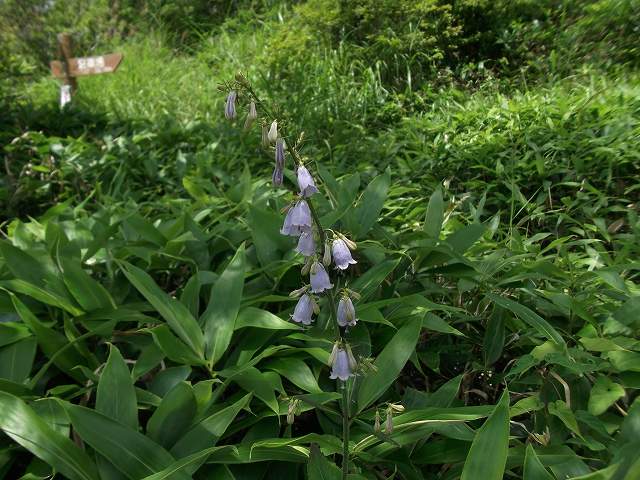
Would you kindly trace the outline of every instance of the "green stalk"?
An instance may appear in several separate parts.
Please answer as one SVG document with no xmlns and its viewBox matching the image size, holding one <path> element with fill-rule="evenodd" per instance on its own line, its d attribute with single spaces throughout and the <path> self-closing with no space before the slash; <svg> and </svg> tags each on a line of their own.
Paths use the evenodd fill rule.
<svg viewBox="0 0 640 480">
<path fill-rule="evenodd" d="M 349 447 L 350 425 L 350 398 L 348 384 L 348 380 L 342 383 L 343 417 L 343 441 L 342 464 L 342 479 L 346 480 L 348 475 L 349 465 Z"/>
</svg>

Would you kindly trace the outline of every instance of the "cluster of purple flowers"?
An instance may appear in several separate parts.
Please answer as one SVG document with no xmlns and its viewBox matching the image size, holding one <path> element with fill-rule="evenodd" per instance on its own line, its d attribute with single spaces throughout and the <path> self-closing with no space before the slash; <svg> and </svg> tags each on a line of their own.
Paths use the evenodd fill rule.
<svg viewBox="0 0 640 480">
<path fill-rule="evenodd" d="M 329 243 L 321 226 L 314 219 L 310 203 L 311 197 L 319 192 L 312 175 L 300 160 L 296 170 L 297 181 L 299 189 L 298 199 L 289 206 L 280 233 L 289 236 L 298 237 L 296 251 L 306 258 L 302 273 L 309 274 L 309 284 L 291 293 L 299 298 L 291 318 L 295 322 L 305 325 L 313 324 L 313 315 L 319 313 L 319 306 L 314 294 L 320 294 L 334 288 L 326 268 L 333 263 L 336 269 L 342 271 L 357 263 L 351 252 L 357 245 L 342 234 L 331 231 L 333 238 Z M 262 125 L 262 144 L 266 147 L 275 145 L 275 165 L 272 177 L 273 186 L 283 185 L 286 152 L 288 148 L 278 129 L 278 121 L 274 119 L 268 127 L 266 123 Z M 354 374 L 357 364 L 348 343 L 338 338 L 330 355 L 331 378 L 345 381 Z M 351 296 L 356 294 L 347 289 L 343 289 L 336 312 L 338 327 L 345 328 L 355 326 L 357 321 L 355 309 Z M 231 90 L 228 95 L 225 107 L 225 117 L 230 120 L 236 119 L 237 90 Z M 258 116 L 256 104 L 253 100 L 249 106 L 244 128 L 249 129 Z M 317 237 L 325 241 L 324 254 L 319 261 L 316 241 Z"/>
</svg>

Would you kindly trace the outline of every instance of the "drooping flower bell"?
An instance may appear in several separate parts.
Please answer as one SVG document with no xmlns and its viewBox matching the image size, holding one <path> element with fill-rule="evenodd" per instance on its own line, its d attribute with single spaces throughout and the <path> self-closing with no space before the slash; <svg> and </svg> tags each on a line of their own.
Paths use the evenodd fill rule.
<svg viewBox="0 0 640 480">
<path fill-rule="evenodd" d="M 248 113 L 246 119 L 245 118 L 244 129 L 246 130 L 250 129 L 253 124 L 253 123 L 257 118 L 257 111 L 256 106 L 254 101 L 251 101 L 249 107 Z"/>
<path fill-rule="evenodd" d="M 262 127 L 261 142 L 263 147 L 265 147 L 265 148 L 269 146 L 269 140 L 268 135 L 269 127 L 265 124 L 263 124 Z"/>
<path fill-rule="evenodd" d="M 355 326 L 357 321 L 355 310 L 353 303 L 350 297 L 346 295 L 343 295 L 340 300 L 338 305 L 337 312 L 337 321 L 340 327 Z"/>
<path fill-rule="evenodd" d="M 318 192 L 318 190 L 312 177 L 307 168 L 303 165 L 299 165 L 297 169 L 297 178 L 300 192 L 303 197 L 309 197 Z"/>
<path fill-rule="evenodd" d="M 235 90 L 231 90 L 228 95 L 226 102 L 225 109 L 225 117 L 229 120 L 233 120 L 236 116 L 236 107 L 235 103 L 237 98 L 237 93 Z"/>
<path fill-rule="evenodd" d="M 278 121 L 274 120 L 271 125 L 268 132 L 268 139 L 271 143 L 275 143 L 278 137 L 278 127 L 277 122 Z"/>
<path fill-rule="evenodd" d="M 332 246 L 332 250 L 333 258 L 336 268 L 343 270 L 347 269 L 349 265 L 357 263 L 353 258 L 349 249 L 345 241 L 339 238 L 338 238 L 333 241 Z"/>
<path fill-rule="evenodd" d="M 315 302 L 311 296 L 306 293 L 300 297 L 294 309 L 294 312 L 291 316 L 291 318 L 294 322 L 301 323 L 304 325 L 310 325 L 313 321 L 312 316 L 314 312 Z"/>
<path fill-rule="evenodd" d="M 303 200 L 298 201 L 294 207 L 289 209 L 285 218 L 283 226 L 280 232 L 284 235 L 295 236 L 300 236 L 303 231 L 311 229 L 312 223 L 312 216 L 308 204 Z"/>
<path fill-rule="evenodd" d="M 343 381 L 347 381 L 351 377 L 355 376 L 354 372 L 355 368 L 352 361 L 349 356 L 347 349 L 338 346 L 337 350 L 333 356 L 331 365 L 332 369 L 330 375 L 330 379 L 339 379 Z"/>
<path fill-rule="evenodd" d="M 333 284 L 330 283 L 330 279 L 324 267 L 321 263 L 316 261 L 311 265 L 310 272 L 310 277 L 311 291 L 314 293 L 320 293 L 326 290 L 333 288 Z"/>
<path fill-rule="evenodd" d="M 307 257 L 315 254 L 315 241 L 311 230 L 306 230 L 301 233 L 296 250 L 299 253 Z"/>
</svg>

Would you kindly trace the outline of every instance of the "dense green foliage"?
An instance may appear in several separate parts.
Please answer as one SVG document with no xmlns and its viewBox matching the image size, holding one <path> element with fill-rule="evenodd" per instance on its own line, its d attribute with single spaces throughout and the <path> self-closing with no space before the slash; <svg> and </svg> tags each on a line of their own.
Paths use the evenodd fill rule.
<svg viewBox="0 0 640 480">
<path fill-rule="evenodd" d="M 637 39 L 640 9 L 636 0 L 557 1 L 309 0 L 305 2 L 175 1 L 76 2 L 0 2 L 0 41 L 8 47 L 0 62 L 0 223 L 0 478 L 138 479 L 185 478 L 338 478 L 343 446 L 340 395 L 326 365 L 333 341 L 328 300 L 323 297 L 317 322 L 309 329 L 289 321 L 295 302 L 288 294 L 299 286 L 303 259 L 294 252 L 295 241 L 278 234 L 291 193 L 271 186 L 272 153 L 260 148 L 259 126 L 243 132 L 245 102 L 235 123 L 223 119 L 225 92 L 217 88 L 241 70 L 275 110 L 278 120 L 292 132 L 306 132 L 300 147 L 322 193 L 315 201 L 322 222 L 357 241 L 356 268 L 339 277 L 362 296 L 356 305 L 359 321 L 349 334 L 357 359 L 373 358 L 378 370 L 360 373 L 353 384 L 349 479 L 639 479 L 640 270 L 640 83 Z M 126 58 L 118 73 L 80 79 L 79 95 L 60 112 L 57 81 L 46 77 L 46 61 L 55 55 L 55 32 L 68 28 L 76 30 L 76 52 L 122 51 Z M 390 403 L 404 405 L 404 412 L 393 415 L 394 433 L 374 431 L 374 419 Z M 294 425 L 285 423 L 291 399 L 299 400 Z M 295 179 L 289 162 L 286 183 Z"/>
</svg>

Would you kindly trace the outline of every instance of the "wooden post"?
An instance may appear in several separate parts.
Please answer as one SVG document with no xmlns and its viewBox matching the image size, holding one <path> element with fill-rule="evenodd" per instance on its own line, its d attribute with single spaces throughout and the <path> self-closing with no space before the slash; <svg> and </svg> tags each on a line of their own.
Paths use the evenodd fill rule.
<svg viewBox="0 0 640 480">
<path fill-rule="evenodd" d="M 71 35 L 67 33 L 62 33 L 57 35 L 59 56 L 62 63 L 64 75 L 62 80 L 64 85 L 69 85 L 71 90 L 71 94 L 75 93 L 77 89 L 77 82 L 76 78 L 70 75 L 70 60 L 73 56 L 73 43 Z"/>
</svg>

